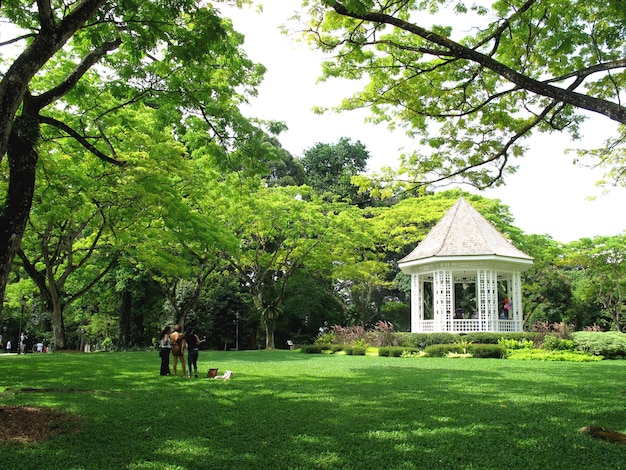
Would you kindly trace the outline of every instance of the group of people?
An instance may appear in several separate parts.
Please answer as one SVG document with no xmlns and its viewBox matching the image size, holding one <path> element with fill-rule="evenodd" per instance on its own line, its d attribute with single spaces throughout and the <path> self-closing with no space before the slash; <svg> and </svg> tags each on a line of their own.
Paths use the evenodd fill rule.
<svg viewBox="0 0 626 470">
<path fill-rule="evenodd" d="M 173 357 L 173 371 L 175 376 L 177 376 L 178 363 L 181 363 L 183 377 L 191 377 L 192 371 L 197 379 L 198 375 L 197 362 L 199 354 L 199 346 L 202 342 L 192 327 L 187 327 L 183 334 L 181 325 L 177 324 L 173 330 L 168 326 L 163 329 L 160 336 L 160 354 L 161 362 L 160 375 L 171 375 L 170 364 L 170 353 Z M 187 365 L 185 362 L 185 351 L 187 351 Z"/>
<path fill-rule="evenodd" d="M 15 351 L 19 354 L 24 354 L 26 351 L 26 344 L 28 337 L 25 332 L 21 332 L 19 336 L 18 346 Z M 7 340 L 5 345 L 3 342 L 3 338 L 0 334 L 0 349 L 4 349 L 8 353 L 12 351 L 13 347 L 11 340 Z M 32 352 L 45 352 L 45 347 L 42 341 L 37 343 L 38 344 L 33 344 Z"/>
</svg>

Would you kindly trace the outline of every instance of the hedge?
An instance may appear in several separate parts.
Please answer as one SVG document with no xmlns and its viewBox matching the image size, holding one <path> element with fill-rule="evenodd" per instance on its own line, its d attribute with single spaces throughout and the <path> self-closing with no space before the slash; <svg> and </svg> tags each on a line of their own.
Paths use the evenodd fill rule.
<svg viewBox="0 0 626 470">
<path fill-rule="evenodd" d="M 417 354 L 420 350 L 417 348 L 403 347 L 382 347 L 378 349 L 378 355 L 384 357 L 401 357 L 405 353 Z"/>
<path fill-rule="evenodd" d="M 458 344 L 439 344 L 428 346 L 424 351 L 429 357 L 445 357 L 449 353 L 463 354 L 466 350 L 466 352 L 476 358 L 502 358 L 506 357 L 506 349 L 502 346 L 490 344 L 470 344 L 466 346 L 462 346 Z"/>
<path fill-rule="evenodd" d="M 574 344 L 576 349 L 596 356 L 603 356 L 609 359 L 622 358 L 626 358 L 626 334 L 617 332 L 602 332 L 580 331 L 572 333 Z"/>
</svg>

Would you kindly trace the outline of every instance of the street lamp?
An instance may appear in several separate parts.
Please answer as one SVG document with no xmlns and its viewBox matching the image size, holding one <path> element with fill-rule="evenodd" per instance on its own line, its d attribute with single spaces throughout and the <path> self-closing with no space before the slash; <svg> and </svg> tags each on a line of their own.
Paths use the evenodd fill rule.
<svg viewBox="0 0 626 470">
<path fill-rule="evenodd" d="M 236 319 L 236 346 L 235 350 L 238 351 L 239 349 L 239 312 L 237 312 L 235 313 Z"/>
<path fill-rule="evenodd" d="M 18 336 L 18 340 L 17 344 L 18 348 L 18 354 L 22 354 L 22 325 L 24 313 L 24 311 L 26 304 L 27 300 L 25 296 L 22 296 L 20 300 L 21 310 L 19 329 Z"/>
</svg>

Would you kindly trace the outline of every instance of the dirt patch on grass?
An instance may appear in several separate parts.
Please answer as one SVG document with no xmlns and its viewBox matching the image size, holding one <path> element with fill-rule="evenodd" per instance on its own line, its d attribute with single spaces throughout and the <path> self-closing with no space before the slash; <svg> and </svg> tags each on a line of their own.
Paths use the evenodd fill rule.
<svg viewBox="0 0 626 470">
<path fill-rule="evenodd" d="M 78 431 L 80 426 L 79 419 L 75 416 L 70 415 L 50 408 L 43 408 L 24 406 L 0 406 L 0 441 L 11 441 L 24 443 L 29 442 L 37 442 L 47 439 L 53 435 L 65 434 Z"/>
</svg>

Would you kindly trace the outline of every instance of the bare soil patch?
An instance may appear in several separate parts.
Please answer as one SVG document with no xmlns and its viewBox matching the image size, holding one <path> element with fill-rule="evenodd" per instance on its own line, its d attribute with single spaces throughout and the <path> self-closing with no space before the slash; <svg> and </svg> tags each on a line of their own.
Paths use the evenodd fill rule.
<svg viewBox="0 0 626 470">
<path fill-rule="evenodd" d="M 78 430 L 80 423 L 77 417 L 49 408 L 44 408 L 25 406 L 0 406 L 0 441 L 11 441 L 23 443 L 41 441 L 49 438 L 50 436 L 74 432 Z"/>
</svg>

